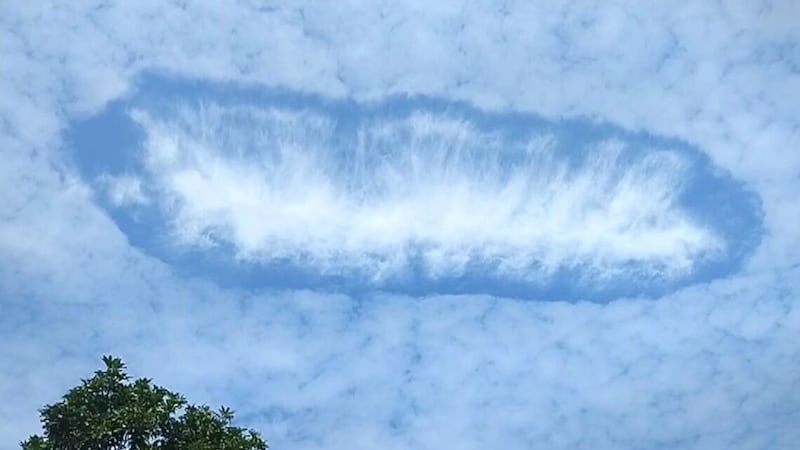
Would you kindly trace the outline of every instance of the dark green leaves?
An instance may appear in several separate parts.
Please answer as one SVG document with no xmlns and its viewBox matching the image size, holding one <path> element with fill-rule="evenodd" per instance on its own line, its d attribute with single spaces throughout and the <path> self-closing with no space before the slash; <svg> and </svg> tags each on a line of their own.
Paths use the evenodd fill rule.
<svg viewBox="0 0 800 450">
<path fill-rule="evenodd" d="M 151 379 L 142 378 L 131 382 L 121 359 L 108 356 L 104 356 L 105 369 L 96 371 L 93 377 L 82 381 L 81 385 L 70 390 L 59 403 L 47 406 L 40 411 L 45 436 L 33 436 L 21 444 L 22 450 L 176 450 L 180 449 L 201 450 L 265 450 L 267 445 L 257 432 L 236 427 L 231 424 L 234 416 L 233 411 L 224 407 L 215 412 L 207 406 L 189 405 L 183 396 L 153 384 Z"/>
</svg>

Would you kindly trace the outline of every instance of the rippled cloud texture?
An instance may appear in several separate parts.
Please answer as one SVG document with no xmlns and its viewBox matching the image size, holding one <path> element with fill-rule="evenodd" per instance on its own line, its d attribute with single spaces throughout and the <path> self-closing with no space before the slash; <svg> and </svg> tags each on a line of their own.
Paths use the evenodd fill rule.
<svg viewBox="0 0 800 450">
<path fill-rule="evenodd" d="M 800 445 L 800 310 L 798 298 L 800 267 L 800 157 L 798 33 L 792 19 L 800 14 L 792 2 L 648 6 L 576 3 L 514 4 L 444 2 L 377 7 L 358 3 L 250 6 L 195 2 L 87 3 L 0 5 L 0 288 L 0 448 L 10 448 L 38 428 L 36 411 L 92 370 L 106 351 L 122 355 L 133 369 L 198 401 L 232 405 L 247 426 L 259 427 L 275 448 L 793 448 Z M 148 72 L 178 93 L 159 102 L 158 86 L 140 80 Z M 242 99 L 242 92 L 274 92 L 268 102 Z M 299 270 L 289 282 L 274 268 L 286 264 Z M 536 119 L 531 129 L 517 127 L 519 117 Z M 609 284 L 638 287 L 619 291 Z"/>
</svg>

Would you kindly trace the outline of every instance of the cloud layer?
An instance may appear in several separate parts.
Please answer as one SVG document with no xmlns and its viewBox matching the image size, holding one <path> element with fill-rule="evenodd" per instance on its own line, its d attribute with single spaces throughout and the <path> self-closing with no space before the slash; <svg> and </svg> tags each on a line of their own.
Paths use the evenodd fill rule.
<svg viewBox="0 0 800 450">
<path fill-rule="evenodd" d="M 233 406 L 244 424 L 262 429 L 274 448 L 320 449 L 491 448 L 613 449 L 620 448 L 777 449 L 799 447 L 800 387 L 800 301 L 799 268 L 800 152 L 797 2 L 689 2 L 642 6 L 640 2 L 457 2 L 285 2 L 269 5 L 242 2 L 77 0 L 53 5 L 40 2 L 0 2 L 0 200 L 0 420 L 0 448 L 9 449 L 38 428 L 36 409 L 52 401 L 96 367 L 100 353 L 121 353 L 135 372 L 182 392 L 195 401 Z M 408 94 L 460 100 L 494 110 L 531 112 L 557 122 L 588 116 L 622 128 L 675 137 L 703 152 L 713 162 L 702 181 L 730 171 L 762 200 L 763 232 L 752 257 L 743 258 L 738 211 L 754 210 L 689 175 L 681 208 L 724 239 L 726 251 L 742 264 L 659 298 L 618 299 L 602 304 L 522 301 L 517 298 L 360 295 L 331 295 L 306 291 L 223 288 L 220 278 L 186 276 L 134 244 L 152 229 L 127 225 L 118 210 L 153 224 L 147 213 L 162 206 L 147 169 L 129 161 L 87 176 L 70 165 L 64 132 L 73 123 L 138 90 L 159 94 L 152 86 L 139 86 L 138 74 L 154 70 L 199 80 L 260 84 L 361 101 Z M 178 119 L 144 107 L 154 120 L 167 125 Z M 92 157 L 119 156 L 122 147 L 108 146 Z M 108 190 L 109 198 L 92 194 L 97 187 Z"/>
</svg>

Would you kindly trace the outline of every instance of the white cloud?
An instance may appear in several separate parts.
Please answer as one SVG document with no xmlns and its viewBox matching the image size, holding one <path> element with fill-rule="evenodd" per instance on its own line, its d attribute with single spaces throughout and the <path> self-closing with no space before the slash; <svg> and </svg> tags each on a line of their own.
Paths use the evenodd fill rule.
<svg viewBox="0 0 800 450">
<path fill-rule="evenodd" d="M 598 3 L 398 2 L 377 6 L 356 2 L 291 2 L 274 8 L 221 2 L 75 1 L 52 5 L 39 2 L 0 2 L 0 204 L 0 418 L 0 446 L 7 448 L 36 429 L 36 411 L 95 368 L 100 352 L 122 352 L 136 372 L 184 392 L 193 400 L 230 404 L 267 435 L 275 448 L 763 448 L 795 448 L 798 441 L 798 338 L 800 331 L 797 272 L 800 232 L 797 227 L 800 119 L 797 66 L 798 2 L 691 2 L 641 6 L 640 2 Z M 346 298 L 304 293 L 257 294 L 230 291 L 169 275 L 169 269 L 133 250 L 79 180 L 64 168 L 60 132 L 75 115 L 91 113 L 130 89 L 141 70 L 161 70 L 194 78 L 262 83 L 315 93 L 364 99 L 404 93 L 440 96 L 495 108 L 531 111 L 553 118 L 588 116 L 634 129 L 679 137 L 697 146 L 756 191 L 764 203 L 765 237 L 746 272 L 658 299 L 620 300 L 604 305 L 526 302 L 477 298 Z"/>
<path fill-rule="evenodd" d="M 99 183 L 106 189 L 106 195 L 114 206 L 146 205 L 151 201 L 143 191 L 141 181 L 138 177 L 131 175 L 121 175 L 117 176 L 105 174 L 100 177 Z"/>
<path fill-rule="evenodd" d="M 456 442 L 467 448 L 485 447 L 501 441 L 508 448 L 527 448 L 531 441 L 549 448 L 583 448 L 588 441 L 598 448 L 680 446 L 695 448 L 727 448 L 748 438 L 756 449 L 791 443 L 799 437 L 793 414 L 800 400 L 794 385 L 798 380 L 797 371 L 786 370 L 796 363 L 796 337 L 800 331 L 800 310 L 794 301 L 798 290 L 773 277 L 732 280 L 687 289 L 657 301 L 622 300 L 605 305 L 527 302 L 471 296 L 419 298 L 372 296 L 360 300 L 311 292 L 247 293 L 174 278 L 148 258 L 118 249 L 121 258 L 93 260 L 76 253 L 66 269 L 61 264 L 41 271 L 70 274 L 74 284 L 27 284 L 10 291 L 18 299 L 6 310 L 14 320 L 12 337 L 1 347 L 0 386 L 7 386 L 5 413 L 16 429 L 31 429 L 36 414 L 19 415 L 50 401 L 100 363 L 96 355 L 109 350 L 125 356 L 134 374 L 150 376 L 196 401 L 232 404 L 247 423 L 262 430 L 275 447 L 318 448 L 443 448 Z M 106 276 L 89 283 L 98 269 L 126 275 L 121 290 L 116 277 Z M 121 238 L 112 232 L 97 235 L 110 242 Z M 93 298 L 92 302 L 73 303 L 75 297 Z M 53 365 L 64 371 L 53 377 Z"/>
<path fill-rule="evenodd" d="M 589 282 L 612 278 L 632 263 L 642 276 L 668 278 L 689 273 L 696 261 L 723 253 L 724 243 L 707 224 L 698 223 L 679 201 L 690 160 L 677 152 L 634 148 L 642 143 L 610 140 L 592 143 L 590 149 L 561 149 L 550 134 L 534 135 L 520 142 L 499 134 L 481 131 L 471 121 L 423 111 L 392 119 L 367 119 L 349 136 L 334 135 L 335 119 L 320 114 L 243 106 L 223 107 L 212 104 L 199 107 L 183 105 L 154 117 L 141 109 L 132 113 L 147 135 L 141 152 L 154 190 L 158 190 L 177 239 L 189 245 L 233 243 L 241 259 L 271 262 L 288 258 L 302 264 L 305 260 L 327 272 L 357 267 L 378 278 L 395 275 L 419 255 L 432 276 L 461 273 L 468 263 L 496 264 L 501 275 L 523 278 L 545 278 L 560 269 L 581 266 Z"/>
</svg>

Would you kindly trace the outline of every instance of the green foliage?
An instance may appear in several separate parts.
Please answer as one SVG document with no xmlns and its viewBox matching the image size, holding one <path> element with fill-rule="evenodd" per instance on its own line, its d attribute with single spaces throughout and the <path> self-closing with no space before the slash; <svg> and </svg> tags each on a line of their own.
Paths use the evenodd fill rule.
<svg viewBox="0 0 800 450">
<path fill-rule="evenodd" d="M 82 381 L 81 385 L 70 390 L 59 403 L 47 406 L 40 411 L 44 430 L 44 436 L 33 436 L 20 444 L 23 450 L 267 450 L 267 445 L 257 432 L 236 427 L 231 425 L 234 415 L 230 409 L 223 407 L 217 412 L 206 406 L 189 405 L 184 397 L 153 384 L 150 379 L 143 378 L 131 381 L 125 370 L 125 364 L 118 358 L 104 356 L 105 369 L 96 371 L 93 377 Z"/>
</svg>

